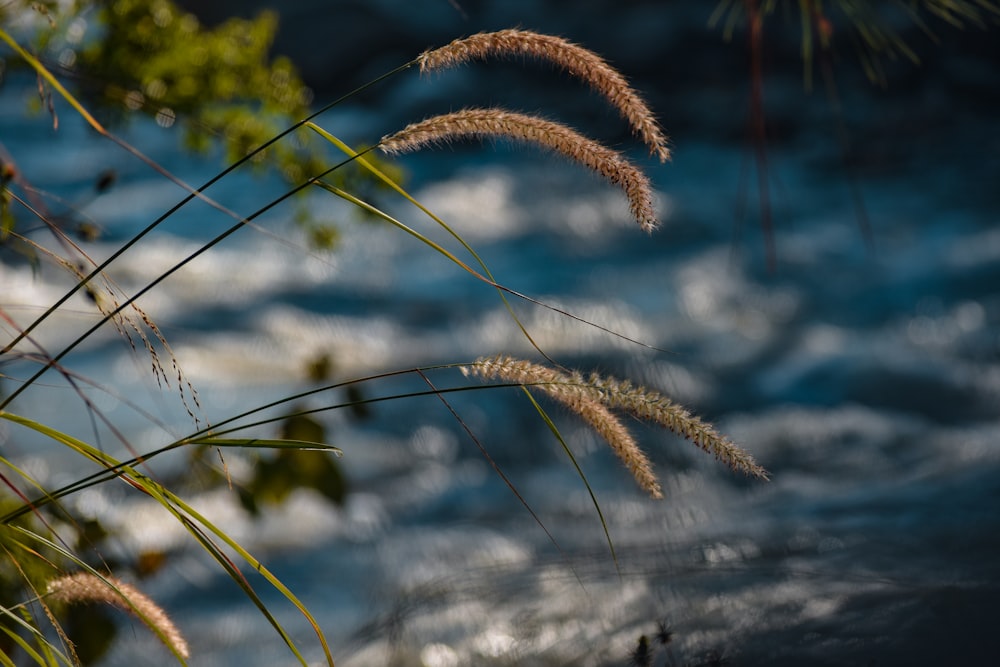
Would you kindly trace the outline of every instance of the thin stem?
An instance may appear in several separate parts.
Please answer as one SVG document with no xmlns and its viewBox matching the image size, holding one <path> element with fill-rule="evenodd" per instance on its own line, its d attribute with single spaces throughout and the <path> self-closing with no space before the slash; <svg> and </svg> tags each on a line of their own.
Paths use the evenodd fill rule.
<svg viewBox="0 0 1000 667">
<path fill-rule="evenodd" d="M 215 204 L 201 193 L 264 150 L 289 134 L 348 99 L 362 92 L 368 88 L 416 64 L 415 59 L 390 71 L 358 87 L 324 106 L 312 114 L 294 124 L 232 164 L 198 188 L 193 189 L 174 178 L 170 178 L 190 191 L 190 194 L 139 232 L 95 268 L 0 351 L 2 355 L 10 350 L 91 280 L 163 222 L 195 198 L 200 198 Z M 94 121 L 92 125 L 102 134 L 149 164 L 163 174 L 164 170 L 126 143 L 105 130 Z M 86 119 L 91 119 L 84 109 L 66 91 L 64 95 Z M 243 220 L 237 215 L 223 208 L 221 210 L 244 223 L 249 219 Z M 6 34 L 0 29 L 0 37 L 11 43 Z M 50 80 L 57 86 L 58 82 L 49 73 Z M 64 89 L 59 85 L 56 89 L 64 93 Z M 48 72 L 43 67 L 40 71 Z"/>
<path fill-rule="evenodd" d="M 4 409 L 18 396 L 31 385 L 52 366 L 68 354 L 102 326 L 160 283 L 187 264 L 219 243 L 262 214 L 336 170 L 353 161 L 354 158 L 348 158 L 302 183 L 269 203 L 246 218 L 239 218 L 238 222 L 163 273 L 107 314 L 89 329 L 55 356 L 9 396 L 0 403 L 0 410 Z"/>
</svg>

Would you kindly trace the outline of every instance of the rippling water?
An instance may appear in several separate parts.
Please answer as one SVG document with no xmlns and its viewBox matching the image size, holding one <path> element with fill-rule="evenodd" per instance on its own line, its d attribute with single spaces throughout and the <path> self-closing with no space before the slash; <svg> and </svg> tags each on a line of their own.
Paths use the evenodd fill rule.
<svg viewBox="0 0 1000 667">
<path fill-rule="evenodd" d="M 810 122 L 770 150 L 779 266 L 768 272 L 751 196 L 747 223 L 735 222 L 746 143 L 677 134 L 674 163 L 650 166 L 665 226 L 650 238 L 633 227 L 619 192 L 555 158 L 520 149 L 465 147 L 406 160 L 417 196 L 475 245 L 503 284 L 666 352 L 653 351 L 522 301 L 514 306 L 539 345 L 562 363 L 622 376 L 659 388 L 714 421 L 772 471 L 770 483 L 745 481 L 671 435 L 635 426 L 665 485 L 665 501 L 648 501 L 594 436 L 568 418 L 559 421 L 601 504 L 618 559 L 616 565 L 586 489 L 544 424 L 516 391 L 467 392 L 448 399 L 551 534 L 551 541 L 440 402 L 433 398 L 380 402 L 369 421 L 357 422 L 338 412 L 323 414 L 353 491 L 340 509 L 304 492 L 253 520 L 226 489 L 192 499 L 258 554 L 306 603 L 330 638 L 338 665 L 624 665 L 639 636 L 669 623 L 675 639 L 655 664 L 688 664 L 716 657 L 737 665 L 986 664 L 994 653 L 1000 541 L 1000 249 L 996 123 L 974 109 L 923 117 L 935 132 L 919 147 L 882 141 L 879 126 L 907 104 L 874 95 L 849 108 L 872 123 L 859 125 L 861 166 L 844 168 L 828 126 Z M 333 256 L 310 252 L 279 212 L 210 252 L 144 298 L 141 304 L 164 330 L 210 421 L 309 387 L 301 369 L 319 354 L 329 353 L 338 379 L 423 364 L 461 362 L 498 351 L 532 355 L 495 293 L 395 229 L 355 221 L 344 206 L 318 194 L 307 205 L 343 222 L 344 244 Z M 171 612 L 193 646 L 193 664 L 290 665 L 290 655 L 257 611 L 168 516 L 109 484 L 78 496 L 79 507 L 121 530 L 121 553 L 163 549 L 174 557 L 147 587 Z M 7 145 L 26 176 L 74 202 L 84 199 L 94 171 L 115 166 L 123 177 L 113 191 L 82 206 L 109 234 L 87 250 L 101 257 L 179 198 L 180 192 L 66 118 L 46 152 L 23 152 L 45 130 L 45 119 L 21 117 L 21 98 L 6 88 L 0 107 Z M 143 450 L 191 429 L 174 390 L 157 389 L 146 360 L 108 330 L 71 358 L 74 369 L 122 392 L 121 400 L 94 393 L 101 406 Z M 228 221 L 194 205 L 114 265 L 114 280 L 131 290 L 195 249 Z M 3 309 L 27 319 L 62 292 L 55 270 L 0 265 Z M 19 401 L 17 409 L 89 438 L 86 412 L 68 389 L 39 387 Z M 171 133 L 137 122 L 128 138 L 192 184 L 211 176 L 214 164 L 179 153 Z M 8 433 L 4 448 L 54 486 L 73 478 L 76 463 Z M 244 214 L 281 193 L 277 185 L 237 175 L 212 194 Z M 106 665 L 151 664 L 165 656 L 152 637 L 127 631 Z M 53 350 L 95 317 L 80 297 L 38 339 Z M 320 660 L 309 626 L 261 582 L 259 590 L 312 660 Z M 365 384 L 370 397 L 422 389 L 418 377 Z M 875 241 L 868 245 L 848 186 L 858 174 Z M 350 108 L 323 120 L 334 131 L 367 129 Z M 434 228 L 402 205 L 391 210 L 423 231 Z M 466 383 L 456 370 L 432 376 L 441 388 Z M 153 413 L 162 426 L 126 408 L 125 396 Z M 314 396 L 309 406 L 342 400 Z"/>
</svg>

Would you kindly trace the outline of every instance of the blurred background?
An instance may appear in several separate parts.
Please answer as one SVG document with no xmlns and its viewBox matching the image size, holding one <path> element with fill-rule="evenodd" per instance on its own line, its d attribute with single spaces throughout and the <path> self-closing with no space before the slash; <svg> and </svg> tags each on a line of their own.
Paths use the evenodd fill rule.
<svg viewBox="0 0 1000 667">
<path fill-rule="evenodd" d="M 338 665 L 626 665 L 646 634 L 655 665 L 890 665 L 987 664 L 996 652 L 1000 486 L 1000 147 L 996 23 L 960 29 L 932 20 L 933 36 L 889 9 L 884 17 L 921 59 L 884 58 L 875 82 L 858 59 L 864 47 L 832 9 L 833 49 L 804 66 L 798 10 L 771 15 L 764 25 L 758 98 L 745 23 L 709 25 L 714 2 L 549 1 L 182 2 L 207 25 L 268 8 L 280 17 L 273 53 L 290 56 L 320 105 L 431 49 L 477 31 L 517 27 L 558 34 L 597 52 L 622 71 L 651 104 L 671 138 L 675 158 L 664 166 L 650 159 L 603 100 L 543 63 L 479 63 L 425 77 L 407 70 L 348 100 L 317 122 L 354 145 L 369 144 L 419 118 L 472 105 L 498 104 L 560 120 L 629 154 L 654 180 L 663 227 L 650 237 L 634 227 L 620 192 L 571 164 L 527 146 L 469 142 L 398 158 L 408 189 L 476 247 L 502 284 L 652 347 L 644 347 L 522 301 L 514 306 L 540 347 L 563 365 L 634 379 L 686 404 L 750 451 L 773 474 L 770 483 L 745 480 L 671 434 L 633 424 L 664 483 L 664 501 L 647 500 L 594 435 L 557 408 L 551 409 L 599 500 L 617 556 L 617 566 L 586 487 L 523 394 L 509 390 L 450 394 L 460 424 L 436 397 L 376 402 L 366 414 L 324 411 L 311 423 L 342 449 L 337 489 L 315 484 L 253 509 L 225 487 L 196 493 L 191 500 L 256 552 L 305 602 L 328 634 Z M 502 352 L 537 358 L 494 292 L 399 231 L 363 219 L 324 192 L 300 203 L 310 214 L 337 222 L 339 241 L 332 252 L 319 252 L 302 237 L 291 206 L 274 209 L 158 287 L 140 302 L 168 338 L 209 422 L 328 382 Z M 169 554 L 143 587 L 167 608 L 193 645 L 192 664 L 289 665 L 287 650 L 238 588 L 171 520 L 124 489 L 107 484 L 78 495 L 77 509 L 114 529 L 113 554 Z M 2 139 L 23 173 L 72 203 L 105 232 L 87 251 L 100 258 L 180 199 L 183 192 L 61 111 L 60 127 L 22 112 L 35 80 L 11 75 L 0 97 Z M 151 448 L 191 429 L 182 404 L 150 376 L 148 362 L 109 331 L 72 356 L 76 371 L 109 383 L 157 420 L 103 393 L 100 405 L 135 442 Z M 127 291 L 140 286 L 232 223 L 204 206 L 190 206 L 113 264 L 112 275 Z M 219 170 L 218 156 L 185 152 L 176 129 L 135 118 L 120 131 L 131 142 L 188 183 L 201 183 Z M 4 308 L 49 302 L 65 288 L 55 274 L 11 263 L 2 266 Z M 245 216 L 285 191 L 280 180 L 238 171 L 211 190 L 215 198 Z M 41 409 L 70 431 L 86 417 L 76 393 L 59 387 L 19 397 L 20 410 Z M 101 665 L 155 664 L 156 638 L 125 632 Z M 53 487 L 77 473 L 23 442 L 5 444 Z M 309 626 L 261 583 L 262 597 L 318 662 Z M 56 349 L 89 315 L 82 296 L 40 339 Z M 417 377 L 357 383 L 358 395 L 374 398 L 427 388 Z M 441 236 L 404 203 L 379 192 L 379 205 L 414 227 Z M 552 539 L 483 457 L 466 426 L 514 484 Z M 93 177 L 108 168 L 118 176 L 113 189 L 91 200 Z M 254 480 L 253 462 L 226 452 L 236 479 Z M 302 407 L 320 407 L 348 400 L 338 391 L 303 398 Z M 440 387 L 468 385 L 457 370 L 433 375 Z M 191 461 L 178 458 L 161 471 L 181 475 Z M 664 627 L 674 634 L 666 646 L 655 638 Z"/>
</svg>

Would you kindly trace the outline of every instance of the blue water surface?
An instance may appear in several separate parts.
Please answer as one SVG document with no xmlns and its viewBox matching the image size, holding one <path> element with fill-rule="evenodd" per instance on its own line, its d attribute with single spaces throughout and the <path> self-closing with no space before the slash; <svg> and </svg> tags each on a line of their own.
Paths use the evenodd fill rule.
<svg viewBox="0 0 1000 667">
<path fill-rule="evenodd" d="M 379 402 L 364 421 L 341 409 L 320 413 L 352 490 L 340 508 L 305 490 L 252 518 L 227 487 L 191 494 L 190 501 L 254 552 L 309 608 L 329 640 L 338 665 L 620 665 L 662 621 L 675 633 L 653 664 L 814 665 L 989 664 L 997 651 L 995 597 L 1000 591 L 1000 230 L 997 226 L 1000 141 L 991 91 L 997 60 L 954 36 L 920 68 L 907 64 L 887 90 L 868 85 L 846 51 L 838 65 L 841 112 L 821 89 L 806 94 L 794 42 L 780 43 L 767 91 L 770 137 L 765 183 L 774 230 L 765 234 L 752 138 L 744 131 L 748 101 L 742 46 L 705 29 L 703 12 L 644 3 L 614 12 L 598 2 L 592 14 L 458 2 L 466 17 L 444 1 L 405 31 L 394 12 L 372 5 L 411 52 L 484 27 L 548 27 L 621 61 L 652 100 L 673 140 L 674 160 L 663 166 L 647 158 L 596 96 L 578 92 L 576 83 L 532 66 L 464 70 L 429 79 L 408 71 L 389 81 L 374 100 L 351 101 L 319 119 L 320 124 L 352 143 L 367 143 L 421 116 L 489 98 L 569 119 L 627 152 L 654 180 L 663 227 L 648 237 L 631 222 L 621 191 L 562 159 L 522 146 L 465 144 L 400 158 L 411 191 L 477 249 L 500 283 L 587 322 L 512 297 L 512 306 L 537 345 L 559 363 L 653 386 L 710 420 L 769 469 L 770 482 L 744 479 L 672 434 L 630 422 L 663 482 L 665 500 L 648 500 L 594 434 L 556 406 L 548 406 L 603 511 L 614 556 L 587 488 L 549 429 L 519 390 L 500 389 Z M 494 291 L 399 229 L 359 218 L 347 204 L 317 191 L 296 204 L 339 224 L 343 242 L 332 255 L 312 250 L 292 221 L 295 205 L 279 206 L 143 296 L 139 304 L 162 331 L 199 399 L 182 401 L 168 354 L 159 384 L 140 342 L 134 351 L 111 326 L 92 336 L 64 363 L 118 395 L 85 389 L 135 449 L 146 452 L 194 429 L 187 408 L 210 423 L 312 387 L 303 369 L 328 354 L 335 382 L 419 366 L 462 363 L 499 352 L 540 360 Z M 116 529 L 112 558 L 163 550 L 168 565 L 141 585 L 168 610 L 192 645 L 191 665 L 294 665 L 294 657 L 257 609 L 169 515 L 123 485 L 107 484 L 74 496 L 77 509 Z M 101 259 L 184 196 L 183 190 L 89 130 L 62 104 L 57 132 L 47 116 L 22 113 L 35 81 L 11 75 L 0 97 L 2 145 L 54 213 L 93 220 L 105 234 L 84 251 Z M 108 275 L 130 294 L 233 223 L 224 214 L 195 202 L 114 263 Z M 126 457 L 127 450 L 61 380 L 29 389 L 12 407 Z M 219 169 L 217 158 L 181 151 L 178 132 L 137 118 L 118 130 L 125 139 L 189 184 L 201 184 Z M 5 255 L 0 306 L 23 325 L 72 284 L 51 264 L 38 271 Z M 79 461 L 10 427 L 2 432 L 3 452 L 54 488 L 80 476 Z M 222 204 L 246 216 L 285 191 L 278 180 L 237 172 L 208 192 Z M 309 623 L 248 567 L 247 576 L 313 665 L 324 657 Z M 92 303 L 77 295 L 35 336 L 38 344 L 57 351 L 97 319 Z M 127 625 L 105 665 L 168 664 L 169 655 L 140 625 Z M 463 249 L 418 211 L 386 195 L 386 210 L 457 253 Z M 359 384 L 368 398 L 428 390 L 425 380 L 412 374 Z M 427 373 L 438 388 L 479 386 L 452 367 Z M 167 479 L 182 476 L 189 460 L 180 455 L 153 468 Z M 119 180 L 107 194 L 92 196 L 95 175 L 111 167 Z M 339 388 L 298 402 L 314 409 L 346 400 Z M 248 473 L 246 456 L 225 453 L 235 480 Z M 3 369 L 15 381 L 35 367 L 24 363 Z M 320 96 L 337 94 L 337 80 L 316 81 Z M 335 11 L 313 7 L 304 16 L 330 22 Z M 388 48 L 364 62 L 397 65 Z M 682 45 L 694 74 L 676 63 Z"/>
</svg>

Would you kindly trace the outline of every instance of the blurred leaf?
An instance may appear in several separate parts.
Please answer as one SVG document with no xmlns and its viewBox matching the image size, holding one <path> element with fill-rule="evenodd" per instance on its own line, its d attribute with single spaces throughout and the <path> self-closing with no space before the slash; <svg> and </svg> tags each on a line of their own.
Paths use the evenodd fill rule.
<svg viewBox="0 0 1000 667">
<path fill-rule="evenodd" d="M 326 439 L 325 428 L 315 419 L 307 415 L 292 414 L 281 423 L 281 443 L 299 443 L 299 447 L 288 444 L 271 457 L 261 457 L 255 462 L 253 480 L 242 490 L 240 498 L 245 508 L 253 514 L 259 513 L 261 504 L 280 504 L 295 490 L 302 488 L 313 489 L 335 504 L 343 504 L 347 490 L 346 482 L 338 464 L 327 452 L 341 452 L 336 447 L 317 444 Z"/>
<path fill-rule="evenodd" d="M 347 399 L 350 403 L 351 414 L 358 420 L 364 420 L 370 418 L 372 413 L 370 405 L 366 402 L 366 398 L 360 385 L 358 384 L 350 384 L 345 389 Z"/>
<path fill-rule="evenodd" d="M 75 522 L 78 528 L 77 547 L 79 550 L 83 550 L 96 544 L 108 537 L 108 532 L 98 520 L 94 519 L 88 519 Z"/>
<path fill-rule="evenodd" d="M 157 550 L 146 550 L 139 553 L 134 567 L 138 577 L 146 577 L 154 574 L 160 570 L 167 560 L 167 556 L 164 552 Z"/>
<path fill-rule="evenodd" d="M 331 376 L 333 371 L 333 362 L 331 356 L 325 352 L 308 361 L 306 368 L 306 374 L 309 380 L 316 382 L 328 381 Z"/>
</svg>

